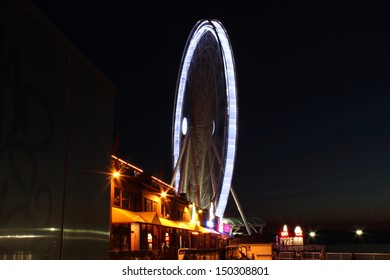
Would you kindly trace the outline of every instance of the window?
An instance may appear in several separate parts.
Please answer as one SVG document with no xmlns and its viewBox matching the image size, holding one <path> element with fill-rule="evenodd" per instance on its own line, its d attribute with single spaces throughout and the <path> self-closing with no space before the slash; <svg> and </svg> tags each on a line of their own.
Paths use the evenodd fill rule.
<svg viewBox="0 0 390 280">
<path fill-rule="evenodd" d="M 143 211 L 150 212 L 156 212 L 157 210 L 157 202 L 151 200 L 146 198 L 143 198 Z"/>
<path fill-rule="evenodd" d="M 179 211 L 178 209 L 177 214 L 177 220 L 180 221 L 184 221 L 184 215 L 183 211 Z"/>
<path fill-rule="evenodd" d="M 150 199 L 144 198 L 143 199 L 143 211 L 150 212 L 152 212 L 152 201 Z"/>
<path fill-rule="evenodd" d="M 114 203 L 113 201 L 114 206 L 120 207 L 122 208 L 131 210 L 131 208 L 134 208 L 135 204 L 135 199 L 134 194 L 133 194 L 130 192 L 125 190 L 121 190 L 119 187 L 115 187 L 114 190 Z"/>
<path fill-rule="evenodd" d="M 169 218 L 170 214 L 169 212 L 170 212 L 168 207 L 166 206 L 168 205 L 162 204 L 161 205 L 161 214 L 164 218 L 165 217 Z"/>
<path fill-rule="evenodd" d="M 152 202 L 152 210 L 153 212 L 157 212 L 157 202 L 153 201 Z"/>
<path fill-rule="evenodd" d="M 122 196 L 122 208 L 129 209 L 130 209 L 130 193 L 126 191 L 123 191 Z"/>
<path fill-rule="evenodd" d="M 133 211 L 139 211 L 139 205 L 138 207 L 136 206 L 140 204 L 138 203 L 137 202 L 137 196 L 133 193 L 130 197 L 130 210 Z"/>
<path fill-rule="evenodd" d="M 146 199 L 146 206 L 145 210 L 148 212 L 151 212 L 152 210 L 152 201 L 148 199 Z"/>
<path fill-rule="evenodd" d="M 120 201 L 121 203 L 120 198 L 121 192 L 120 188 L 116 187 L 114 189 L 114 205 L 120 207 Z"/>
</svg>

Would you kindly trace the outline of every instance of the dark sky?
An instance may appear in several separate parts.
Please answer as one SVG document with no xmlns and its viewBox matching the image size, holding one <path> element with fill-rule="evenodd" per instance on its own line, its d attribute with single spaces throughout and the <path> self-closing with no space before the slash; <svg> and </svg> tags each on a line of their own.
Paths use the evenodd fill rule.
<svg viewBox="0 0 390 280">
<path fill-rule="evenodd" d="M 258 7 L 212 8 L 200 3 L 174 5 L 165 3 L 158 6 L 148 3 L 134 5 L 128 1 L 54 1 L 34 0 L 35 5 L 104 73 L 113 81 L 117 89 L 114 129 L 119 141 L 118 156 L 158 176 L 163 173 L 163 179 L 169 183 L 172 177 L 171 156 L 171 141 L 174 99 L 179 66 L 187 39 L 194 25 L 201 19 L 219 19 L 225 27 L 230 38 L 235 59 L 238 83 L 239 119 L 238 142 L 233 182 L 246 215 L 259 217 L 270 223 L 288 223 L 343 224 L 347 227 L 382 224 L 390 228 L 390 16 L 380 12 L 385 8 L 358 4 L 312 5 L 283 4 L 271 1 Z M 238 215 L 234 203 L 230 199 L 226 214 Z"/>
</svg>

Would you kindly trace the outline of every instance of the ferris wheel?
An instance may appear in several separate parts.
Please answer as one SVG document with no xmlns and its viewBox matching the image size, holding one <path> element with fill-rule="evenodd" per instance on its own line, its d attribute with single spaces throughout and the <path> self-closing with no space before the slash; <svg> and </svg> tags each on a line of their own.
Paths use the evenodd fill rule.
<svg viewBox="0 0 390 280">
<path fill-rule="evenodd" d="M 228 36 L 222 24 L 216 20 L 201 20 L 193 28 L 187 41 L 182 59 L 177 82 L 172 134 L 173 162 L 174 173 L 171 184 L 175 187 L 177 195 L 183 195 L 198 208 L 210 210 L 210 214 L 222 218 L 227 204 L 231 185 L 235 158 L 238 114 L 235 69 L 232 50 Z"/>
</svg>

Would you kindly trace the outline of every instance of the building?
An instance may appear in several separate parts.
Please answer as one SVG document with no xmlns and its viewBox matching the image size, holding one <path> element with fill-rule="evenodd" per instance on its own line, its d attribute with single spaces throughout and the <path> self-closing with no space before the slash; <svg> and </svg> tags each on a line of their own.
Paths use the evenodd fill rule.
<svg viewBox="0 0 390 280">
<path fill-rule="evenodd" d="M 104 173 L 110 165 L 113 129 L 113 104 L 116 91 L 111 81 L 98 69 L 54 26 L 36 9 L 26 0 L 0 0 L 0 7 L 0 197 L 0 259 L 108 259 L 109 253 L 110 207 L 107 177 Z"/>
<path fill-rule="evenodd" d="M 112 156 L 113 168 L 111 182 L 111 219 L 110 242 L 110 257 L 114 259 L 120 258 L 131 259 L 144 258 L 177 259 L 179 248 L 191 248 L 207 250 L 224 248 L 228 241 L 229 236 L 218 232 L 213 229 L 205 227 L 205 216 L 202 211 L 196 210 L 194 205 L 182 197 L 176 196 L 175 191 L 170 185 L 115 156 Z"/>
</svg>

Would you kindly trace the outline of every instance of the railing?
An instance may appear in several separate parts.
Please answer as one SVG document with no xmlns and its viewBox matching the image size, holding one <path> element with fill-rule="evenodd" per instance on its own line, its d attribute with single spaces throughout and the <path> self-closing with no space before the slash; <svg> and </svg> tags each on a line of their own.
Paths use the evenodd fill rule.
<svg viewBox="0 0 390 280">
<path fill-rule="evenodd" d="M 390 260 L 390 253 L 346 253 L 328 252 L 325 259 L 330 260 Z M 283 252 L 279 252 L 279 255 L 277 259 L 282 260 L 320 260 L 320 252 L 301 252 L 285 251 Z"/>
<path fill-rule="evenodd" d="M 333 253 L 327 253 L 327 259 L 332 260 L 382 260 L 390 260 L 390 253 L 335 253 L 331 252 Z"/>
<path fill-rule="evenodd" d="M 137 251 L 110 251 L 109 256 L 110 259 L 133 260 L 144 260 L 151 259 L 150 255 L 150 251 L 146 250 L 141 250 Z"/>
<path fill-rule="evenodd" d="M 186 248 L 182 248 L 178 250 L 178 259 L 181 260 L 217 260 L 221 259 L 220 250 L 218 249 L 198 249 Z"/>
</svg>

